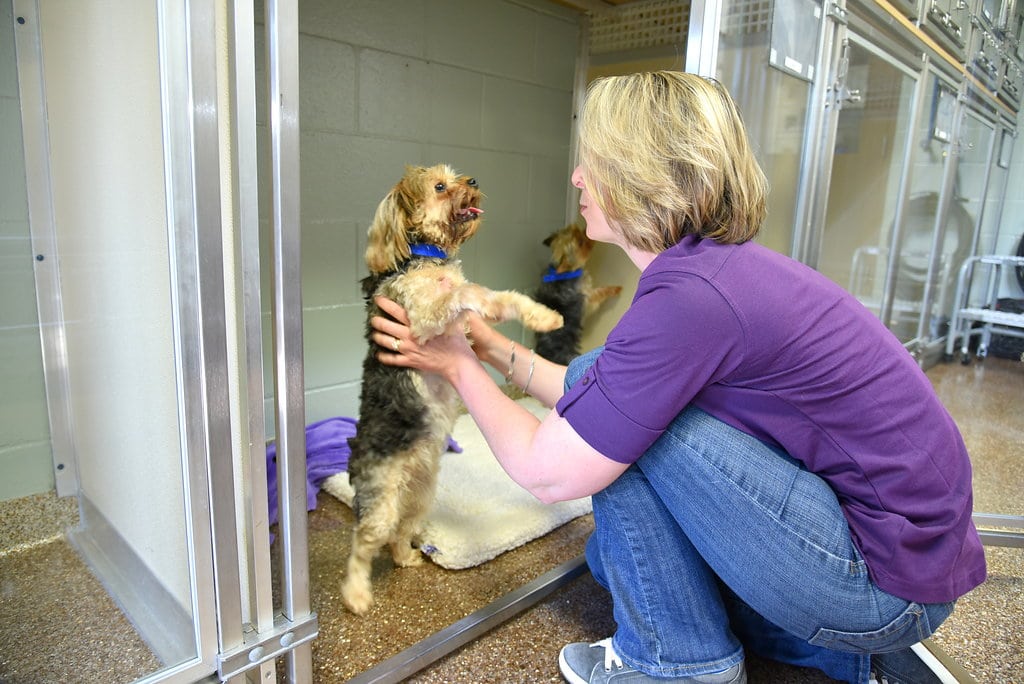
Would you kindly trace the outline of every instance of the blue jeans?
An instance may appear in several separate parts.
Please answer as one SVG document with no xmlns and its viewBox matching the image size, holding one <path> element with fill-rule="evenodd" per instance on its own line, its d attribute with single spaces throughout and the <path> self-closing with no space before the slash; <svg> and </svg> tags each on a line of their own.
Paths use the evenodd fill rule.
<svg viewBox="0 0 1024 684">
<path fill-rule="evenodd" d="M 769 659 L 820 669 L 834 679 L 863 684 L 868 681 L 871 654 L 903 649 L 930 635 L 953 610 L 953 603 L 920 605 L 888 594 L 873 584 L 831 487 L 787 454 L 692 407 L 685 409 L 643 456 L 610 485 L 592 497 L 595 527 L 585 552 L 594 579 L 611 592 L 617 629 L 612 642 L 625 663 L 652 676 L 671 677 L 691 676 L 723 670 L 744 659 L 744 648 Z M 602 352 L 599 348 L 572 361 L 566 374 L 566 387 L 574 383 Z"/>
</svg>

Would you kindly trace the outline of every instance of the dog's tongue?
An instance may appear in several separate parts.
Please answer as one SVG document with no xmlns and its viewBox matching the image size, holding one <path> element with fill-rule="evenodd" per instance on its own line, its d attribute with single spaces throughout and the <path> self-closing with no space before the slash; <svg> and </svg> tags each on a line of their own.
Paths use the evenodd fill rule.
<svg viewBox="0 0 1024 684">
<path fill-rule="evenodd" d="M 454 218 L 454 221 L 458 223 L 464 223 L 473 220 L 478 216 L 484 212 L 479 208 L 470 206 L 465 208 L 459 209 Z"/>
</svg>

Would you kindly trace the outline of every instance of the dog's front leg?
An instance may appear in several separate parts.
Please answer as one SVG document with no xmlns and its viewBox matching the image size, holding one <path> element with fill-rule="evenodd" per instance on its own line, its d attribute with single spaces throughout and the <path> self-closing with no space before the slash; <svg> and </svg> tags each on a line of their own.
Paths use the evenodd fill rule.
<svg viewBox="0 0 1024 684">
<path fill-rule="evenodd" d="M 621 293 L 622 286 L 605 286 L 591 289 L 585 294 L 585 303 L 584 312 L 586 316 L 592 313 L 603 303 L 607 300 Z"/>
<path fill-rule="evenodd" d="M 426 340 L 443 333 L 463 312 L 472 311 L 493 322 L 499 322 L 517 319 L 532 330 L 546 332 L 559 328 L 564 324 L 561 314 L 536 302 L 527 296 L 515 291 L 494 291 L 475 283 L 464 283 L 446 293 L 435 301 L 433 306 L 419 309 L 416 316 L 410 311 L 410 329 L 417 339 Z"/>
</svg>

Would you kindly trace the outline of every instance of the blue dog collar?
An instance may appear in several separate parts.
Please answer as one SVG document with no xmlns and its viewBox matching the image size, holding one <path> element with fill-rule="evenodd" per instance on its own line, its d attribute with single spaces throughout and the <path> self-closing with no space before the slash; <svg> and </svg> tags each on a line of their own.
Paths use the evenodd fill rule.
<svg viewBox="0 0 1024 684">
<path fill-rule="evenodd" d="M 424 243 L 417 243 L 410 245 L 411 255 L 444 259 L 448 258 L 447 252 L 438 246 Z"/>
<path fill-rule="evenodd" d="M 583 273 L 583 269 L 579 269 L 563 273 L 558 273 L 554 266 L 550 266 L 542 278 L 543 282 L 552 282 L 575 279 L 580 277 Z"/>
</svg>

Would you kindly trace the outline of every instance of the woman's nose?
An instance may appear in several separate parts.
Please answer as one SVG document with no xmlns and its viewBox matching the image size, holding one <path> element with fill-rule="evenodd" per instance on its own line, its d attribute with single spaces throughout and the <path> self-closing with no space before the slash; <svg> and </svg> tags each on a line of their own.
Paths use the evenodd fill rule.
<svg viewBox="0 0 1024 684">
<path fill-rule="evenodd" d="M 580 189 L 582 189 L 584 185 L 583 180 L 582 166 L 577 166 L 574 170 L 571 177 L 571 181 L 574 186 Z"/>
</svg>

